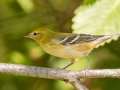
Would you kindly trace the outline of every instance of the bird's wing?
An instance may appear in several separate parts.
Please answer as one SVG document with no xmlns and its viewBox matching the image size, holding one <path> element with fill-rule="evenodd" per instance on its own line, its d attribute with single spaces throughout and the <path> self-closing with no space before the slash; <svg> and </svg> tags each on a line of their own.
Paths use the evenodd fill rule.
<svg viewBox="0 0 120 90">
<path fill-rule="evenodd" d="M 98 39 L 99 38 L 104 37 L 104 35 L 96 35 L 82 34 L 64 34 L 62 35 L 63 34 L 59 35 L 55 38 L 55 42 L 56 41 L 60 44 L 65 45 L 69 45 L 82 43 L 94 41 Z"/>
</svg>

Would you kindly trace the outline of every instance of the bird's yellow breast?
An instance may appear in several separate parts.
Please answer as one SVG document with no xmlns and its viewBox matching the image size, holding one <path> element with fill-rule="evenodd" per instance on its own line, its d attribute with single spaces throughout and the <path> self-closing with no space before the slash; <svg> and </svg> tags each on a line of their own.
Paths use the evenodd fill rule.
<svg viewBox="0 0 120 90">
<path fill-rule="evenodd" d="M 92 49 L 93 49 L 94 45 L 87 43 L 78 44 L 72 45 L 66 45 L 56 44 L 48 43 L 46 44 L 43 45 L 45 46 L 41 45 L 41 46 L 45 52 L 46 52 L 54 56 L 64 58 L 68 58 L 72 59 L 84 56 L 88 55 Z"/>
</svg>

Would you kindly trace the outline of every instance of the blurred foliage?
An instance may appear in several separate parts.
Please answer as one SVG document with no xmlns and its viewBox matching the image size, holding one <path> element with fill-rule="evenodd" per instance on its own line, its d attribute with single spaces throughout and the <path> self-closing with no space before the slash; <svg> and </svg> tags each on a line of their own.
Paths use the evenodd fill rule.
<svg viewBox="0 0 120 90">
<path fill-rule="evenodd" d="M 53 56 L 51 56 L 42 51 L 42 49 L 35 43 L 31 40 L 24 38 L 25 35 L 29 32 L 33 30 L 42 26 L 43 26 L 54 29 L 55 31 L 66 32 L 72 32 L 72 30 L 76 33 L 81 33 L 104 34 L 110 34 L 119 33 L 120 31 L 120 20 L 119 22 L 120 14 L 120 4 L 119 0 L 0 0 L 0 62 L 20 64 L 32 65 L 57 68 L 58 67 L 62 67 L 66 64 L 70 62 L 66 60 L 62 60 Z M 80 70 L 86 68 L 119 68 L 120 66 L 120 59 L 119 61 L 120 55 L 120 39 L 118 39 L 118 40 L 110 42 L 110 43 L 96 49 L 87 57 L 80 58 L 76 63 L 69 68 L 67 69 L 74 70 Z M 64 90 L 74 90 L 72 86 L 68 84 L 61 81 L 58 81 L 42 79 L 26 77 L 7 75 L 0 74 L 0 90 Z M 92 90 L 119 90 L 120 88 L 119 84 L 120 80 L 118 79 L 87 79 L 82 81 Z M 75 16 L 74 13 L 74 9 L 75 11 Z M 73 19 L 73 24 L 72 21 L 72 17 Z"/>
<path fill-rule="evenodd" d="M 73 19 L 73 26 L 72 26 L 74 30 L 74 32 L 79 33 L 84 33 L 99 34 L 113 34 L 120 33 L 120 21 L 119 23 L 120 15 L 119 17 L 120 13 L 120 4 L 119 0 L 101 0 L 97 1 L 94 5 L 89 5 L 85 7 L 87 7 L 86 10 L 82 7 L 82 8 L 81 10 L 81 6 L 75 11 L 75 15 L 76 15 Z"/>
</svg>

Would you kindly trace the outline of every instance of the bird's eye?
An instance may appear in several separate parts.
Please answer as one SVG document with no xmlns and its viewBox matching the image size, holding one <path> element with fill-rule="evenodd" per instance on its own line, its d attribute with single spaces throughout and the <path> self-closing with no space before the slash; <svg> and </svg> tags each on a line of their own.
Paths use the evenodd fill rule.
<svg viewBox="0 0 120 90">
<path fill-rule="evenodd" d="M 36 31 L 35 33 L 34 31 L 33 35 L 37 35 Z"/>
</svg>

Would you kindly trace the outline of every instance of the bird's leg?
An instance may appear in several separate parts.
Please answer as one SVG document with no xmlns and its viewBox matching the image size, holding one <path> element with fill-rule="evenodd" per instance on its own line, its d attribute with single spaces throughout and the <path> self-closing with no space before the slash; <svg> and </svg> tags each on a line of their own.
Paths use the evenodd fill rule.
<svg viewBox="0 0 120 90">
<path fill-rule="evenodd" d="M 71 59 L 69 64 L 65 65 L 62 69 L 66 69 L 67 68 L 73 64 L 74 64 L 75 60 L 76 59 Z"/>
<path fill-rule="evenodd" d="M 71 59 L 69 64 L 65 65 L 62 69 L 66 69 L 67 68 L 73 64 L 74 64 L 75 60 L 76 59 Z M 66 83 L 68 83 L 68 80 L 62 80 Z"/>
</svg>

